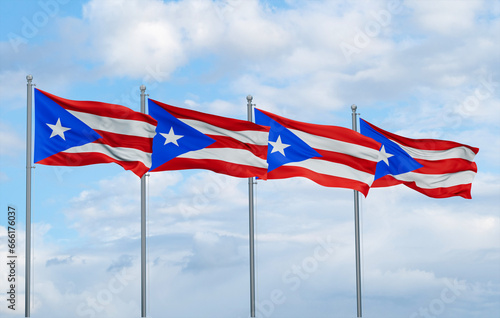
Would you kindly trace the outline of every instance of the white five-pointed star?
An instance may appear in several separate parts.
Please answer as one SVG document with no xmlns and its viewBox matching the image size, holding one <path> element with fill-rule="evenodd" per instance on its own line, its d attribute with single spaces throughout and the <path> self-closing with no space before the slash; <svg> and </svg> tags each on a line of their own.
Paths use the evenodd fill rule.
<svg viewBox="0 0 500 318">
<path fill-rule="evenodd" d="M 389 167 L 389 163 L 388 158 L 389 158 L 395 155 L 386 152 L 385 149 L 384 145 L 382 145 L 381 150 L 380 148 L 378 160 L 379 162 L 383 160 Z"/>
<path fill-rule="evenodd" d="M 71 129 L 72 128 L 67 128 L 62 126 L 60 120 L 60 118 L 59 117 L 55 125 L 49 124 L 47 122 L 47 124 L 52 130 L 52 132 L 50 138 L 55 137 L 53 136 L 59 135 L 64 141 L 65 139 L 64 132 Z"/>
<path fill-rule="evenodd" d="M 290 146 L 289 144 L 283 144 L 281 140 L 281 136 L 278 136 L 277 141 L 275 142 L 269 141 L 273 148 L 271 152 L 272 153 L 276 152 L 280 152 L 283 156 L 285 156 L 284 149 Z"/>
<path fill-rule="evenodd" d="M 183 135 L 175 135 L 173 128 L 172 126 L 168 134 L 163 133 L 159 133 L 166 139 L 164 145 L 166 145 L 171 142 L 175 144 L 177 146 L 179 146 L 177 142 L 177 140 L 183 137 Z"/>
</svg>

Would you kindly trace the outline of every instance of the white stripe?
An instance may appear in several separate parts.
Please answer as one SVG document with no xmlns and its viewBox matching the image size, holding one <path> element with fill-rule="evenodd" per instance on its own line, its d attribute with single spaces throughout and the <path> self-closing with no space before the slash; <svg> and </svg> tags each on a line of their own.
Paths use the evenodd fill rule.
<svg viewBox="0 0 500 318">
<path fill-rule="evenodd" d="M 96 130 L 100 130 L 118 134 L 142 137 L 151 138 L 155 137 L 156 131 L 155 133 L 156 126 L 143 121 L 122 119 L 101 116 L 83 112 L 68 110 L 68 111 L 91 128 Z"/>
<path fill-rule="evenodd" d="M 468 171 L 462 171 L 455 173 L 435 175 L 436 174 L 424 174 L 412 172 L 397 175 L 392 177 L 398 180 L 410 182 L 415 181 L 416 185 L 420 188 L 429 189 L 439 188 L 441 187 L 445 188 L 453 186 L 472 183 L 473 180 L 476 174 L 474 171 L 466 170 Z"/>
<path fill-rule="evenodd" d="M 264 131 L 247 130 L 241 131 L 235 131 L 229 130 L 204 122 L 196 120 L 188 119 L 178 119 L 188 125 L 194 128 L 204 134 L 209 135 L 227 136 L 235 139 L 241 142 L 251 144 L 266 146 L 268 143 L 268 132 Z"/>
<path fill-rule="evenodd" d="M 200 159 L 211 159 L 225 161 L 229 163 L 245 165 L 249 166 L 253 166 L 267 169 L 268 165 L 266 160 L 260 158 L 254 155 L 248 151 L 243 149 L 225 148 L 204 148 L 200 150 L 191 151 L 178 156 L 177 158 Z"/>
<path fill-rule="evenodd" d="M 317 149 L 331 151 L 346 154 L 355 157 L 375 162 L 379 162 L 379 151 L 368 147 L 338 140 L 321 136 L 310 134 L 299 130 L 289 129 L 291 131 L 311 147 Z"/>
<path fill-rule="evenodd" d="M 369 173 L 364 172 L 353 168 L 349 166 L 329 161 L 322 160 L 316 159 L 309 159 L 299 162 L 288 163 L 283 166 L 295 166 L 304 168 L 312 171 L 318 173 L 331 176 L 344 178 L 362 182 L 371 185 L 374 179 L 374 175 Z"/>
<path fill-rule="evenodd" d="M 474 160 L 476 154 L 472 150 L 467 147 L 461 146 L 456 147 L 445 150 L 424 150 L 402 145 L 391 139 L 391 140 L 397 144 L 412 157 L 416 159 L 430 160 L 432 161 L 450 159 L 458 158 L 463 159 L 470 161 Z"/>
<path fill-rule="evenodd" d="M 70 148 L 64 151 L 64 153 L 75 153 L 79 154 L 88 153 L 101 153 L 119 161 L 139 161 L 143 163 L 146 167 L 151 167 L 151 153 L 146 152 L 132 148 L 116 147 L 112 147 L 108 145 L 97 143 L 89 143 L 84 145 Z"/>
</svg>

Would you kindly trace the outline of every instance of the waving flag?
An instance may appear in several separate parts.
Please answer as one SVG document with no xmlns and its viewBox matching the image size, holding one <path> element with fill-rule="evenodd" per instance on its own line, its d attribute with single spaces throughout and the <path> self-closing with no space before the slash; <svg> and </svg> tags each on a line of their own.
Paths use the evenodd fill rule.
<svg viewBox="0 0 500 318">
<path fill-rule="evenodd" d="M 388 150 L 388 154 L 398 155 L 393 151 L 392 144 L 412 158 L 421 166 L 417 170 L 412 170 L 404 168 L 397 172 L 393 171 L 374 181 L 372 187 L 383 187 L 403 184 L 430 197 L 437 198 L 445 198 L 455 196 L 459 196 L 470 199 L 472 182 L 477 172 L 477 167 L 473 159 L 480 149 L 451 141 L 428 139 L 409 139 L 383 130 L 361 119 L 361 133 L 382 143 Z M 394 165 L 404 165 L 404 163 L 394 161 Z M 389 167 L 393 164 L 389 158 Z M 381 169 L 389 169 L 387 166 Z M 411 160 L 406 160 L 407 164 Z M 414 167 L 414 163 L 409 163 Z"/>
<path fill-rule="evenodd" d="M 383 159 L 378 162 L 375 177 L 375 181 L 387 175 L 391 175 L 395 176 L 404 173 L 411 172 L 424 166 L 419 163 L 413 158 L 396 143 L 390 140 L 382 134 L 370 126 L 367 122 L 360 118 L 360 130 L 362 134 L 375 140 L 381 143 L 381 147 L 380 152 Z"/>
<path fill-rule="evenodd" d="M 260 126 L 248 121 L 232 119 L 167 105 L 154 100 L 149 99 L 148 103 L 150 115 L 158 121 L 157 134 L 154 139 L 151 171 L 157 171 L 191 169 L 204 169 L 237 177 L 257 177 L 265 179 L 268 165 L 266 161 L 268 128 Z"/>
<path fill-rule="evenodd" d="M 332 126 L 309 124 L 288 119 L 259 109 L 255 109 L 255 120 L 257 124 L 270 127 L 268 153 L 267 158 L 269 165 L 267 179 L 280 179 L 294 177 L 304 177 L 324 186 L 346 188 L 357 190 L 366 196 L 373 181 L 379 156 L 380 143 L 375 141 L 347 128 Z"/>
<path fill-rule="evenodd" d="M 113 162 L 119 164 L 126 170 L 130 170 L 140 177 L 148 171 L 151 165 L 152 144 L 155 133 L 156 121 L 148 115 L 137 112 L 123 106 L 92 101 L 74 101 L 61 98 L 35 88 L 35 136 L 34 159 L 35 163 L 58 166 L 80 166 Z"/>
</svg>

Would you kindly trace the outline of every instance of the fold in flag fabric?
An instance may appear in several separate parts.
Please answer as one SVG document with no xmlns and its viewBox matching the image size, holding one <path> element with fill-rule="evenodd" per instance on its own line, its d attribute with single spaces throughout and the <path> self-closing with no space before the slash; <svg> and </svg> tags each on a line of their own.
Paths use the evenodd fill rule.
<svg viewBox="0 0 500 318">
<path fill-rule="evenodd" d="M 266 160 L 267 148 L 268 128 L 260 126 L 248 121 L 233 119 L 209 114 L 173 106 L 149 99 L 148 103 L 150 115 L 158 121 L 157 133 L 153 141 L 153 150 L 151 171 L 158 171 L 192 169 L 204 169 L 237 177 L 258 177 L 265 180 L 268 166 Z"/>
<path fill-rule="evenodd" d="M 343 127 L 311 124 L 296 121 L 279 116 L 259 109 L 255 109 L 255 120 L 257 124 L 270 127 L 267 159 L 269 166 L 267 179 L 281 179 L 293 177 L 304 177 L 324 186 L 354 189 L 362 193 L 366 196 L 373 181 L 379 156 L 380 143 L 357 132 Z"/>
<path fill-rule="evenodd" d="M 34 163 L 57 166 L 81 166 L 105 163 L 116 163 L 129 170 L 141 177 L 150 169 L 152 152 L 153 138 L 155 134 L 156 122 L 151 116 L 135 111 L 123 106 L 92 101 L 77 101 L 65 99 L 48 93 L 35 88 L 35 132 Z"/>
<path fill-rule="evenodd" d="M 417 170 L 400 169 L 399 173 L 395 173 L 387 165 L 381 169 L 392 171 L 374 181 L 372 187 L 384 187 L 403 184 L 430 197 L 437 198 L 444 198 L 456 196 L 460 196 L 467 199 L 471 199 L 471 190 L 472 182 L 477 172 L 477 165 L 473 160 L 480 149 L 451 141 L 431 139 L 411 139 L 388 132 L 360 118 L 361 133 L 371 137 L 380 142 L 386 147 L 387 156 L 399 156 L 390 145 L 394 145 L 413 159 L 421 166 Z M 390 157 L 387 163 L 389 166 L 401 164 L 401 162 L 392 162 Z"/>
</svg>

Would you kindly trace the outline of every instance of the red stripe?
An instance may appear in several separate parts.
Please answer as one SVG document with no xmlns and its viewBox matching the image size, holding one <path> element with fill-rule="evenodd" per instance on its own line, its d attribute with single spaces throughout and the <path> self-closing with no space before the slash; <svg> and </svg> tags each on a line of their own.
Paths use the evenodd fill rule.
<svg viewBox="0 0 500 318">
<path fill-rule="evenodd" d="M 431 161 L 417 159 L 417 161 L 425 166 L 412 172 L 423 174 L 440 174 L 453 173 L 470 170 L 471 171 L 477 172 L 477 166 L 475 162 L 469 162 L 468 160 L 460 159 L 451 159 Z M 416 190 L 417 186 L 412 182 L 406 182 L 398 180 L 389 175 L 387 175 L 374 181 L 371 187 L 383 187 L 392 186 L 400 184 L 404 184 Z M 432 193 L 434 189 L 421 189 L 421 193 L 427 194 L 427 192 Z M 438 193 L 444 192 L 443 191 L 438 189 L 449 189 L 447 188 L 436 188 Z M 470 191 L 469 194 L 460 196 L 466 197 L 470 197 Z M 454 190 L 448 192 L 453 193 Z M 459 190 L 463 192 L 467 190 Z M 414 184 L 411 186 L 408 184 Z"/>
<path fill-rule="evenodd" d="M 235 164 L 221 160 L 205 159 L 176 158 L 175 158 L 171 160 L 151 171 L 177 170 L 194 169 L 203 169 L 210 170 L 215 172 L 233 176 L 246 178 L 251 177 L 258 177 L 264 179 L 266 178 L 267 168 L 260 168 L 252 166 Z"/>
<path fill-rule="evenodd" d="M 473 147 L 455 142 L 451 141 L 444 140 L 430 139 L 412 139 L 404 137 L 391 133 L 371 124 L 370 122 L 364 121 L 374 129 L 389 138 L 403 145 L 414 148 L 418 149 L 427 150 L 446 150 L 458 147 L 465 147 L 471 149 L 476 155 L 480 148 Z"/>
<path fill-rule="evenodd" d="M 141 178 L 149 169 L 149 167 L 146 167 L 142 162 L 138 161 L 119 161 L 101 153 L 67 153 L 61 152 L 46 158 L 36 163 L 47 165 L 58 166 L 82 166 L 105 163 L 116 163 L 122 166 L 126 170 L 130 170 Z"/>
<path fill-rule="evenodd" d="M 430 197 L 437 198 L 446 198 L 454 196 L 460 196 L 466 199 L 471 199 L 471 188 L 472 184 L 465 184 L 453 186 L 445 188 L 440 188 L 426 189 L 420 188 L 416 186 L 415 182 L 404 182 L 405 185 L 413 189 Z"/>
<path fill-rule="evenodd" d="M 252 130 L 257 131 L 268 132 L 270 128 L 261 126 L 249 121 L 234 119 L 215 115 L 209 114 L 165 104 L 155 100 L 149 99 L 152 101 L 175 117 L 181 119 L 192 119 L 204 122 L 222 128 L 233 131 L 237 131 Z"/>
<path fill-rule="evenodd" d="M 210 135 L 206 135 L 217 141 L 205 148 L 226 148 L 243 149 L 248 151 L 260 158 L 265 159 L 267 158 L 267 146 L 262 146 L 253 144 L 243 143 L 231 137 L 226 136 Z"/>
<path fill-rule="evenodd" d="M 314 157 L 313 159 L 323 160 L 341 164 L 351 167 L 357 170 L 365 172 L 373 175 L 376 168 L 377 162 L 372 161 L 358 158 L 359 157 L 353 157 L 347 154 L 330 151 L 315 149 L 322 157 Z"/>
<path fill-rule="evenodd" d="M 373 188 L 378 187 L 383 187 L 392 186 L 400 184 L 403 184 L 408 187 L 421 193 L 433 198 L 446 198 L 456 196 L 460 196 L 467 199 L 471 199 L 471 189 L 472 183 L 464 184 L 448 187 L 441 187 L 429 189 L 419 188 L 415 182 L 406 182 L 398 180 L 393 177 L 389 175 L 383 177 L 374 181 L 372 185 Z"/>
<path fill-rule="evenodd" d="M 302 131 L 311 134 L 358 145 L 374 149 L 378 151 L 380 148 L 380 143 L 353 130 L 344 127 L 325 125 L 320 125 L 301 122 L 282 117 L 259 109 L 262 112 L 287 128 Z"/>
<path fill-rule="evenodd" d="M 435 160 L 434 161 L 419 159 L 414 159 L 418 162 L 423 165 L 423 167 L 413 171 L 414 172 L 422 174 L 440 174 L 453 173 L 470 170 L 471 171 L 477 172 L 477 166 L 475 162 L 471 162 L 464 159 L 455 158 L 451 159 Z"/>
<path fill-rule="evenodd" d="M 157 121 L 150 116 L 149 115 L 134 111 L 129 108 L 124 106 L 93 101 L 77 101 L 65 99 L 51 94 L 41 90 L 38 90 L 42 93 L 53 100 L 58 104 L 65 109 L 70 110 L 94 114 L 95 115 L 120 119 L 133 120 L 146 122 L 153 125 L 157 126 Z"/>
<path fill-rule="evenodd" d="M 371 187 L 375 188 L 376 187 L 384 187 L 393 186 L 404 183 L 405 182 L 396 179 L 390 175 L 386 175 L 382 177 L 378 179 L 377 179 L 372 183 Z"/>
<path fill-rule="evenodd" d="M 273 170 L 267 174 L 267 179 L 282 179 L 294 177 L 304 177 L 309 179 L 323 186 L 329 187 L 346 188 L 356 190 L 362 193 L 366 196 L 369 190 L 369 186 L 362 182 L 354 180 L 317 173 L 310 170 L 302 167 L 292 166 L 282 166 L 277 169 Z"/>
<path fill-rule="evenodd" d="M 139 150 L 146 152 L 152 153 L 153 138 L 125 135 L 107 132 L 108 131 L 94 130 L 103 137 L 94 141 L 94 143 L 99 143 L 108 145 L 112 147 L 131 148 Z"/>
</svg>

